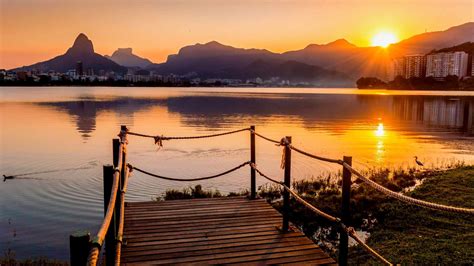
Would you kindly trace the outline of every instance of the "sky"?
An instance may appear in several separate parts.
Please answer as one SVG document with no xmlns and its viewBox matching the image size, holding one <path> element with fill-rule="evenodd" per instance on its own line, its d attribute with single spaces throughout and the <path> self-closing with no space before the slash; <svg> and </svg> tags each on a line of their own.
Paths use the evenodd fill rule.
<svg viewBox="0 0 474 266">
<path fill-rule="evenodd" d="M 82 32 L 92 40 L 97 53 L 110 55 L 118 48 L 132 47 L 134 53 L 158 63 L 165 61 L 168 55 L 177 53 L 181 47 L 198 43 L 204 43 L 214 40 L 237 47 L 267 49 L 274 52 L 280 52 L 301 49 L 312 43 L 323 44 L 342 38 L 359 46 L 370 46 L 372 37 L 381 32 L 390 32 L 400 40 L 427 31 L 445 30 L 450 27 L 474 20 L 474 0 L 468 0 L 277 0 L 99 0 L 0 0 L 0 68 L 8 69 L 43 61 L 64 53 L 72 44 L 77 35 Z"/>
</svg>

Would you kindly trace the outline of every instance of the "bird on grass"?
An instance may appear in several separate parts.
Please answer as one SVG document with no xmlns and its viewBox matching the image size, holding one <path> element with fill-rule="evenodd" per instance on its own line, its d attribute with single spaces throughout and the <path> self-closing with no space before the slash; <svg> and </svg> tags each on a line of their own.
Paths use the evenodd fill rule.
<svg viewBox="0 0 474 266">
<path fill-rule="evenodd" d="M 417 164 L 417 165 L 422 166 L 424 166 L 422 162 L 418 160 L 418 158 L 419 157 L 415 156 L 414 155 L 415 161 Z"/>
</svg>

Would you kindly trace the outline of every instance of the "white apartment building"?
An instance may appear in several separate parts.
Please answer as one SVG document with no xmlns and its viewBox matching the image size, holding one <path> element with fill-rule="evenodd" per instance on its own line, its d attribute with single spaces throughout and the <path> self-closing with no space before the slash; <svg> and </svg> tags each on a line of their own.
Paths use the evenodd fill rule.
<svg viewBox="0 0 474 266">
<path fill-rule="evenodd" d="M 426 76 L 428 77 L 443 78 L 449 75 L 455 75 L 461 78 L 467 75 L 468 63 L 468 54 L 459 50 L 458 52 L 440 53 L 431 54 L 427 55 L 426 70 Z"/>
</svg>

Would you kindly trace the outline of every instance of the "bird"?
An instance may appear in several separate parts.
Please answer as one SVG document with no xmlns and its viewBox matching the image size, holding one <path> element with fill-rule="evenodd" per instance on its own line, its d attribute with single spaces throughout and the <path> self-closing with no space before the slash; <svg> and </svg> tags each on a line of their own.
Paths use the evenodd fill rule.
<svg viewBox="0 0 474 266">
<path fill-rule="evenodd" d="M 9 176 L 3 175 L 4 179 L 4 183 L 7 179 L 13 179 L 16 177 L 14 176 Z"/>
<path fill-rule="evenodd" d="M 414 155 L 415 161 L 417 164 L 417 165 L 422 166 L 424 166 L 422 162 L 418 160 L 418 158 L 419 157 L 415 156 Z"/>
</svg>

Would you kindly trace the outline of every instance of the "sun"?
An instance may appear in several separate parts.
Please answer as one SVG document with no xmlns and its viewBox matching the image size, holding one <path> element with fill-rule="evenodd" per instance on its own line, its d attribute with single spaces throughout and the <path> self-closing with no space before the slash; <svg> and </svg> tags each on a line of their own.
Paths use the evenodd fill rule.
<svg viewBox="0 0 474 266">
<path fill-rule="evenodd" d="M 372 39 L 372 46 L 378 46 L 386 48 L 387 47 L 391 44 L 395 43 L 397 42 L 397 38 L 394 33 L 388 32 L 378 32 Z"/>
</svg>

